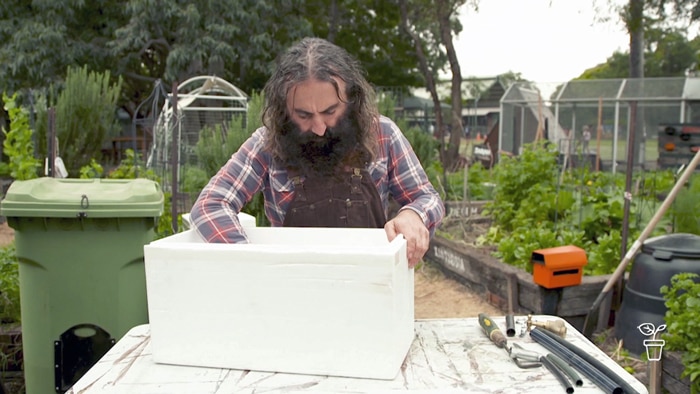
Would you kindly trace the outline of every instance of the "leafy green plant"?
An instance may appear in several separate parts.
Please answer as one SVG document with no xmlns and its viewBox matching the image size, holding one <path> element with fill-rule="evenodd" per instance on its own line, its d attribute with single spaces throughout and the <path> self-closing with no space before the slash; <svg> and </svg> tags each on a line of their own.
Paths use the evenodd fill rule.
<svg viewBox="0 0 700 394">
<path fill-rule="evenodd" d="M 140 154 L 136 153 L 131 149 L 127 149 L 122 160 L 119 165 L 107 174 L 107 177 L 111 179 L 127 179 L 144 178 L 153 180 L 160 182 L 159 178 L 153 169 L 146 168 L 141 164 L 144 161 L 140 159 Z"/>
<path fill-rule="evenodd" d="M 450 201 L 484 201 L 493 199 L 493 192 L 495 184 L 491 183 L 491 174 L 489 170 L 483 167 L 482 163 L 478 162 L 471 165 L 466 166 L 458 171 L 448 173 L 446 177 L 448 183 L 444 188 L 444 199 Z M 465 182 L 468 184 L 465 188 Z"/>
<path fill-rule="evenodd" d="M 491 232 L 482 238 L 483 243 L 497 246 L 496 256 L 501 258 L 503 262 L 526 269 L 530 268 L 529 261 L 534 250 L 571 244 L 582 248 L 587 251 L 588 264 L 583 268 L 586 275 L 599 275 L 612 273 L 620 261 L 622 241 L 621 231 L 624 221 L 624 175 L 591 171 L 585 168 L 572 170 L 562 173 L 557 158 L 558 153 L 542 144 L 527 144 L 522 154 L 516 157 L 505 157 L 493 170 L 495 187 L 493 199 L 486 204 L 484 213 L 493 218 L 493 225 L 499 230 Z M 650 219 L 659 203 L 658 196 L 668 190 L 673 183 L 669 181 L 669 175 L 663 172 L 658 174 L 638 174 L 636 183 L 639 187 L 630 203 L 628 227 L 628 239 L 635 239 Z M 670 218 L 666 216 L 652 232 L 652 236 L 665 233 L 670 226 Z"/>
<path fill-rule="evenodd" d="M 521 155 L 512 157 L 508 156 L 504 157 L 494 169 L 494 179 L 496 185 L 494 191 L 494 202 L 486 205 L 484 213 L 489 215 L 493 218 L 494 222 L 505 230 L 510 231 L 517 227 L 516 216 L 523 202 L 536 196 L 535 187 L 539 190 L 549 189 L 553 191 L 556 189 L 557 169 L 557 152 L 541 144 L 526 146 Z M 507 202 L 501 206 L 497 206 L 502 202 Z"/>
<path fill-rule="evenodd" d="M 19 323 L 21 319 L 19 283 L 18 264 L 14 244 L 1 248 L 0 249 L 0 323 Z"/>
<path fill-rule="evenodd" d="M 100 164 L 93 158 L 90 163 L 91 164 L 81 167 L 80 172 L 80 179 L 97 179 L 101 178 L 104 173 L 104 170 L 101 164 Z"/>
<path fill-rule="evenodd" d="M 492 181 L 491 176 L 491 171 L 485 168 L 481 162 L 477 162 L 468 166 L 468 188 L 471 199 L 481 201 L 492 200 L 495 185 Z"/>
<path fill-rule="evenodd" d="M 14 243 L 0 248 L 0 324 L 10 327 L 19 327 L 21 323 L 20 288 L 19 287 L 19 267 L 16 255 L 16 251 Z M 15 363 L 21 362 L 22 356 L 21 357 L 22 347 L 21 342 L 13 346 L 4 346 L 0 352 L 0 370 L 5 370 L 9 362 Z"/>
<path fill-rule="evenodd" d="M 609 229 L 608 232 L 597 236 L 595 242 L 591 241 L 585 244 L 584 250 L 586 250 L 588 262 L 583 271 L 588 275 L 604 275 L 609 274 L 615 270 L 620 262 L 622 257 L 621 251 L 622 237 L 619 229 Z"/>
<path fill-rule="evenodd" d="M 146 169 L 139 163 L 144 163 L 140 159 L 140 155 L 136 153 L 131 149 L 125 150 L 125 156 L 118 166 L 106 176 L 110 179 L 128 179 L 143 178 L 152 180 L 161 184 L 161 180 L 152 169 Z M 174 234 L 172 219 L 172 194 L 167 191 L 164 195 L 164 209 L 162 214 L 159 218 L 156 227 L 156 238 L 159 239 Z M 177 220 L 178 228 L 182 228 L 182 218 L 180 215 Z"/>
<path fill-rule="evenodd" d="M 25 180 L 32 179 L 37 177 L 37 170 L 40 166 L 40 161 L 34 157 L 34 144 L 32 138 L 33 133 L 29 126 L 29 122 L 28 111 L 17 104 L 17 95 L 16 93 L 9 97 L 3 93 L 4 108 L 8 112 L 10 120 L 10 130 L 1 129 L 5 136 L 3 143 L 3 152 L 9 159 L 8 163 L 0 163 L 0 175 L 8 175 L 16 180 Z"/>
<path fill-rule="evenodd" d="M 694 273 L 678 273 L 672 277 L 670 286 L 664 285 L 661 290 L 667 309 L 665 316 L 667 331 L 661 336 L 666 342 L 667 350 L 675 350 L 683 352 L 681 358 L 685 368 L 680 377 L 689 377 L 691 384 L 691 392 L 700 394 L 700 319 L 700 284 L 698 280 L 699 276 Z"/>
</svg>

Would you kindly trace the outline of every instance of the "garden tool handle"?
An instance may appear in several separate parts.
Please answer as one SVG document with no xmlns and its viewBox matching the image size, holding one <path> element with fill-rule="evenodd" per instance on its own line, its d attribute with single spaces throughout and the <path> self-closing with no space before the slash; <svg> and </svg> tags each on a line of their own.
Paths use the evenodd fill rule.
<svg viewBox="0 0 700 394">
<path fill-rule="evenodd" d="M 478 318 L 479 323 L 482 328 L 485 332 L 487 336 L 497 347 L 507 349 L 507 340 L 504 334 L 492 319 L 487 315 L 483 313 L 479 313 Z"/>
</svg>

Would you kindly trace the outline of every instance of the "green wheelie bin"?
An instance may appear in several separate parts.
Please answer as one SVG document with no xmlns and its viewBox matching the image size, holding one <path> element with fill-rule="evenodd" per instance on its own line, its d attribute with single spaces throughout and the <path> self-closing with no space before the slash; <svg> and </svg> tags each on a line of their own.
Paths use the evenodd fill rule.
<svg viewBox="0 0 700 394">
<path fill-rule="evenodd" d="M 64 179 L 47 177 L 12 183 L 0 205 L 0 213 L 15 232 L 15 245 L 19 268 L 22 340 L 25 384 L 27 394 L 64 393 L 132 327 L 148 322 L 144 260 L 144 246 L 154 240 L 157 222 L 163 211 L 164 197 L 158 183 L 145 179 Z"/>
</svg>

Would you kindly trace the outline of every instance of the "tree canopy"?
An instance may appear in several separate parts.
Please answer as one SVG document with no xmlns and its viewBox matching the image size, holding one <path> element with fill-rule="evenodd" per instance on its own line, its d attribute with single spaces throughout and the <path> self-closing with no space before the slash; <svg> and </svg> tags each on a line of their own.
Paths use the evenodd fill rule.
<svg viewBox="0 0 700 394">
<path fill-rule="evenodd" d="M 52 84 L 63 82 L 69 66 L 86 66 L 95 71 L 110 71 L 115 78 L 123 77 L 121 104 L 130 112 L 152 92 L 156 79 L 168 85 L 197 75 L 210 74 L 226 79 L 247 92 L 260 90 L 269 76 L 277 54 L 302 37 L 312 35 L 326 38 L 346 48 L 360 59 L 367 69 L 369 81 L 379 86 L 422 86 L 423 82 L 411 44 L 399 27 L 400 16 L 396 1 L 377 2 L 369 0 L 192 0 L 187 2 L 163 0 L 88 0 L 6 0 L 0 10 L 0 91 L 11 92 L 30 89 L 45 90 Z"/>
<path fill-rule="evenodd" d="M 698 57 L 700 53 L 700 36 L 689 41 L 684 33 L 678 30 L 649 29 L 645 32 L 644 59 L 644 77 L 663 77 L 684 76 L 689 71 L 698 70 Z M 612 53 L 605 63 L 599 64 L 584 71 L 578 79 L 630 78 L 630 51 Z"/>
</svg>

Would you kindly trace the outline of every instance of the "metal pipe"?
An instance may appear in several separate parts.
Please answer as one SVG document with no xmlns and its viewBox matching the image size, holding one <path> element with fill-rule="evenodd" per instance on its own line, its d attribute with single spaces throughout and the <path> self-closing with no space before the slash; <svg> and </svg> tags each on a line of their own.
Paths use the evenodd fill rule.
<svg viewBox="0 0 700 394">
<path fill-rule="evenodd" d="M 610 378 L 615 382 L 621 386 L 626 393 L 637 393 L 639 392 L 635 389 L 624 379 L 599 360 L 577 346 L 549 332 L 543 332 L 548 336 L 552 338 L 556 341 L 570 350 L 587 362 Z"/>
<path fill-rule="evenodd" d="M 505 316 L 506 324 L 506 333 L 508 337 L 512 337 L 516 334 L 514 322 L 514 317 L 512 314 L 508 314 Z"/>
<path fill-rule="evenodd" d="M 564 346 L 553 338 L 554 334 L 551 336 L 547 335 L 545 330 L 535 327 L 530 332 L 531 337 L 537 342 L 551 352 L 555 354 L 573 366 L 586 376 L 593 381 L 593 383 L 607 393 L 618 394 L 623 394 L 623 389 L 607 376 L 577 355 L 571 350 Z"/>
</svg>

